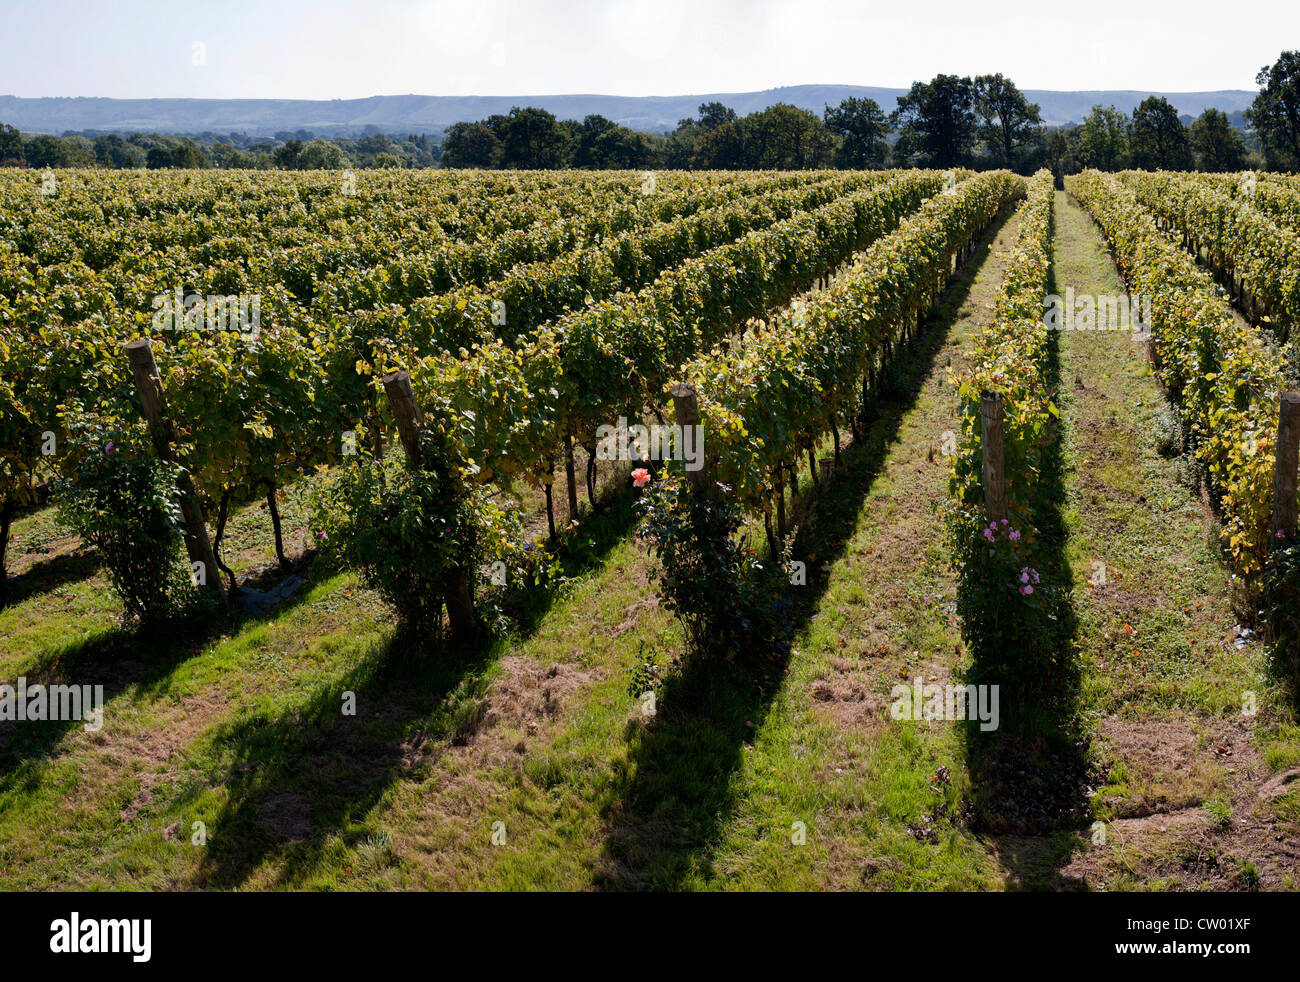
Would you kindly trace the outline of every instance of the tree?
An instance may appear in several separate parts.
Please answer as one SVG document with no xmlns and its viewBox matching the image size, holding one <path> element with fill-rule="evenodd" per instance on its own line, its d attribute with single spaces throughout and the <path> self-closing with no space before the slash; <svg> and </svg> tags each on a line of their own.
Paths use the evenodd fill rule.
<svg viewBox="0 0 1300 982">
<path fill-rule="evenodd" d="M 226 169 L 254 169 L 265 165 L 265 157 L 261 157 L 255 153 L 242 151 L 228 143 L 216 143 L 208 151 L 215 167 Z"/>
<path fill-rule="evenodd" d="M 24 145 L 20 131 L 16 128 L 7 124 L 0 124 L 0 166 L 23 166 L 25 162 Z"/>
<path fill-rule="evenodd" d="M 695 119 L 684 119 L 679 122 L 677 129 L 667 136 L 662 152 L 664 167 L 671 169 L 686 169 L 692 167 L 692 161 L 701 132 Z"/>
<path fill-rule="evenodd" d="M 699 137 L 691 161 L 692 167 L 704 169 L 807 169 L 827 166 L 835 147 L 835 138 L 815 113 L 786 104 L 776 104 L 767 109 L 707 130 Z"/>
<path fill-rule="evenodd" d="M 1064 175 L 1078 172 L 1083 168 L 1079 156 L 1079 143 L 1082 127 L 1054 128 L 1048 132 L 1045 142 L 1045 154 L 1046 164 L 1056 178 L 1059 188 Z"/>
<path fill-rule="evenodd" d="M 203 169 L 206 165 L 206 158 L 193 143 L 187 141 L 174 147 L 171 152 L 171 162 L 170 166 L 183 169 Z"/>
<path fill-rule="evenodd" d="M 574 128 L 574 144 L 573 167 L 585 169 L 631 169 L 648 165 L 653 152 L 645 135 L 620 126 L 600 115 L 588 115 L 582 123 Z"/>
<path fill-rule="evenodd" d="M 24 155 L 29 167 L 36 168 L 51 168 L 71 166 L 71 160 L 67 149 L 57 136 L 42 134 L 32 138 L 24 147 Z"/>
<path fill-rule="evenodd" d="M 504 121 L 497 123 L 505 132 L 498 134 L 502 144 L 501 164 L 508 168 L 535 169 L 559 169 L 564 167 L 567 159 L 567 137 L 552 113 L 535 107 L 522 108 L 514 107 Z M 489 125 L 504 118 L 497 116 L 488 120 Z"/>
<path fill-rule="evenodd" d="M 145 166 L 150 169 L 178 168 L 183 169 L 202 169 L 206 164 L 204 157 L 193 144 L 187 142 L 171 146 L 155 145 L 149 149 L 146 156 Z"/>
<path fill-rule="evenodd" d="M 978 76 L 974 81 L 974 109 L 981 122 L 980 133 L 1002 167 L 1012 168 L 1024 148 L 1037 140 L 1042 121 L 1038 105 L 1029 103 L 1014 83 L 1001 74 Z"/>
<path fill-rule="evenodd" d="M 1084 166 L 1105 171 L 1117 171 L 1127 167 L 1129 151 L 1129 118 L 1113 106 L 1105 107 L 1095 104 L 1081 126 L 1078 149 L 1079 159 Z"/>
<path fill-rule="evenodd" d="M 102 167 L 121 169 L 141 167 L 145 161 L 145 155 L 143 151 L 114 134 L 97 136 L 93 142 L 95 158 Z"/>
<path fill-rule="evenodd" d="M 898 105 L 889 120 L 908 139 L 907 146 L 914 147 L 929 167 L 952 167 L 962 164 L 968 159 L 975 135 L 974 86 L 970 78 L 939 74 L 929 83 L 915 82 L 907 94 L 898 98 Z"/>
<path fill-rule="evenodd" d="M 700 118 L 698 125 L 702 131 L 708 132 L 730 123 L 738 122 L 737 112 L 719 102 L 711 102 L 700 105 L 698 110 Z"/>
<path fill-rule="evenodd" d="M 839 166 L 854 169 L 866 169 L 882 167 L 889 147 L 884 138 L 890 129 L 887 117 L 878 104 L 870 98 L 849 97 L 835 107 L 825 106 L 824 121 L 827 129 L 841 139 L 836 151 L 836 160 Z"/>
<path fill-rule="evenodd" d="M 1242 135 L 1232 128 L 1226 114 L 1218 109 L 1208 108 L 1193 123 L 1190 129 L 1190 142 L 1197 156 L 1199 170 L 1217 173 L 1242 170 L 1245 164 L 1246 148 Z"/>
<path fill-rule="evenodd" d="M 1133 167 L 1144 170 L 1193 170 L 1194 162 L 1189 136 L 1174 107 L 1163 97 L 1149 96 L 1134 109 L 1130 141 Z"/>
<path fill-rule="evenodd" d="M 740 167 L 739 133 L 735 125 L 739 120 L 736 112 L 719 102 L 703 103 L 698 108 L 700 119 L 687 118 L 679 120 L 676 130 L 667 136 L 662 149 L 664 167 L 671 169 L 703 168 L 732 169 Z M 711 136 L 707 143 L 700 143 L 707 136 Z"/>
<path fill-rule="evenodd" d="M 65 135 L 61 140 L 63 146 L 64 158 L 67 162 L 64 166 L 75 167 L 93 167 L 97 164 L 93 143 L 89 138 L 79 135 Z"/>
<path fill-rule="evenodd" d="M 747 154 L 745 143 L 738 121 L 723 124 L 700 134 L 691 157 L 691 168 L 696 169 L 741 169 L 746 167 Z"/>
<path fill-rule="evenodd" d="M 762 111 L 748 115 L 737 123 L 741 134 L 745 167 L 752 169 L 766 169 L 787 170 L 819 168 L 829 166 L 835 146 L 834 136 L 815 112 L 781 102 Z"/>
<path fill-rule="evenodd" d="M 350 162 L 338 145 L 332 142 L 320 139 L 316 139 L 304 145 L 297 158 L 297 168 L 307 170 L 341 170 L 350 166 Z"/>
<path fill-rule="evenodd" d="M 276 167 L 280 169 L 290 170 L 298 168 L 298 157 L 303 147 L 303 142 L 298 139 L 290 139 L 274 150 L 272 154 L 272 159 Z"/>
<path fill-rule="evenodd" d="M 497 163 L 501 150 L 501 142 L 496 133 L 484 122 L 459 122 L 445 130 L 446 136 L 443 143 L 441 160 L 442 166 L 450 168 L 489 168 Z"/>
<path fill-rule="evenodd" d="M 1261 90 L 1246 113 L 1247 119 L 1258 133 L 1267 153 L 1290 169 L 1300 168 L 1300 51 L 1284 51 L 1273 65 L 1262 68 L 1255 79 Z"/>
</svg>

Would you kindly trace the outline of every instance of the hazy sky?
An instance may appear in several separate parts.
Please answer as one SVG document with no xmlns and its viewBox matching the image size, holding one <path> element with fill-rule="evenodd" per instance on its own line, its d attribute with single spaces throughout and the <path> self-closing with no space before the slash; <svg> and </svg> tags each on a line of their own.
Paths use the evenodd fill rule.
<svg viewBox="0 0 1300 982">
<path fill-rule="evenodd" d="M 0 0 L 0 94 L 31 96 L 354 98 L 372 95 L 531 95 L 572 93 L 639 95 L 747 91 L 808 82 L 900 86 L 943 72 L 962 74 L 1003 72 L 1024 88 L 1194 90 L 1254 88 L 1254 74 L 1287 46 L 1300 47 L 1300 1 L 1264 0 L 1233 4 L 1218 0 L 1091 0 L 1073 3 L 979 0 L 856 2 L 849 0 L 462 0 L 332 0 Z"/>
</svg>

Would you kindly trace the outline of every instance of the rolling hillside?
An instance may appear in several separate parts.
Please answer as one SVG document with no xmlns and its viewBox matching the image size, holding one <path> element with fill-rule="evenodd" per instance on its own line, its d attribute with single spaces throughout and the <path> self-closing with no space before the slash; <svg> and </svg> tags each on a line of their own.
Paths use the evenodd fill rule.
<svg viewBox="0 0 1300 982">
<path fill-rule="evenodd" d="M 325 134 L 343 135 L 370 127 L 389 132 L 439 132 L 456 121 L 481 119 L 523 105 L 541 106 L 561 118 L 579 119 L 596 113 L 637 130 L 660 132 L 674 128 L 680 119 L 695 115 L 701 102 L 721 101 L 743 115 L 782 101 L 819 112 L 849 96 L 874 98 L 888 112 L 904 89 L 846 85 L 800 85 L 755 92 L 633 97 L 591 94 L 495 96 L 377 96 L 353 100 L 29 98 L 0 95 L 0 120 L 27 132 L 61 133 L 68 130 L 145 131 L 189 133 L 238 131 L 261 135 L 302 128 Z M 1025 90 L 1027 97 L 1038 104 L 1048 125 L 1080 121 L 1094 104 L 1113 105 L 1128 113 L 1147 95 L 1164 95 L 1183 115 L 1198 115 L 1207 107 L 1220 108 L 1231 115 L 1248 107 L 1256 94 L 1252 91 L 1230 90 L 1212 92 L 1158 93 L 1124 90 L 1071 91 Z"/>
</svg>

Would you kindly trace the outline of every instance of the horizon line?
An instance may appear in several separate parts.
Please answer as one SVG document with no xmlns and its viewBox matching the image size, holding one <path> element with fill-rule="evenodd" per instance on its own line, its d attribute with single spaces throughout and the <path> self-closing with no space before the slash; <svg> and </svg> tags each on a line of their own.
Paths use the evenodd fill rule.
<svg viewBox="0 0 1300 982">
<path fill-rule="evenodd" d="M 61 95 L 24 96 L 11 93 L 0 93 L 0 98 L 39 100 L 45 99 L 135 101 L 308 102 L 351 102 L 388 98 L 467 99 L 538 99 L 594 97 L 612 99 L 677 99 L 707 96 L 741 96 L 802 88 L 833 88 L 878 89 L 907 92 L 911 87 L 863 83 L 809 82 L 754 89 L 730 91 L 690 92 L 668 94 L 624 95 L 604 92 L 498 93 L 439 94 L 414 92 L 398 93 L 378 93 L 362 96 L 330 97 L 260 96 L 173 96 L 167 95 L 133 96 Z M 1065 94 L 1086 93 L 1141 93 L 1171 95 L 1186 95 L 1255 92 L 1257 88 L 1160 89 L 1152 88 L 1082 88 L 1066 89 L 1035 87 L 1020 87 L 1021 92 L 1045 92 Z"/>
</svg>

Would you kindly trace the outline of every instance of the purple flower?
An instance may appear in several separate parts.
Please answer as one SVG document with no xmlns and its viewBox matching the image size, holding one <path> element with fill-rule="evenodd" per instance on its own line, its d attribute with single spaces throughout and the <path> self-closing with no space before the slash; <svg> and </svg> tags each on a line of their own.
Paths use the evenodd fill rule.
<svg viewBox="0 0 1300 982">
<path fill-rule="evenodd" d="M 993 531 L 990 529 L 985 529 L 983 534 L 987 541 L 993 542 L 995 538 Z"/>
<path fill-rule="evenodd" d="M 113 453 L 116 448 L 114 443 L 110 441 L 106 444 L 105 449 L 105 453 Z M 1281 534 L 1279 531 L 1279 538 Z"/>
<path fill-rule="evenodd" d="M 326 534 L 324 531 L 316 532 L 316 538 L 318 542 L 326 538 Z"/>
<path fill-rule="evenodd" d="M 1019 588 L 1021 594 L 1026 596 L 1034 593 L 1033 586 L 1029 585 L 1024 585 Z"/>
<path fill-rule="evenodd" d="M 1002 519 L 1001 520 L 1001 525 L 1006 527 L 1009 523 L 1008 519 L 1004 518 Z"/>
<path fill-rule="evenodd" d="M 1012 529 L 1009 534 L 1010 541 L 1017 541 L 1021 538 L 1021 534 L 1018 530 Z"/>
<path fill-rule="evenodd" d="M 1028 568 L 1022 568 L 1020 575 L 1020 579 L 1021 583 L 1028 583 L 1030 579 Z"/>
</svg>

